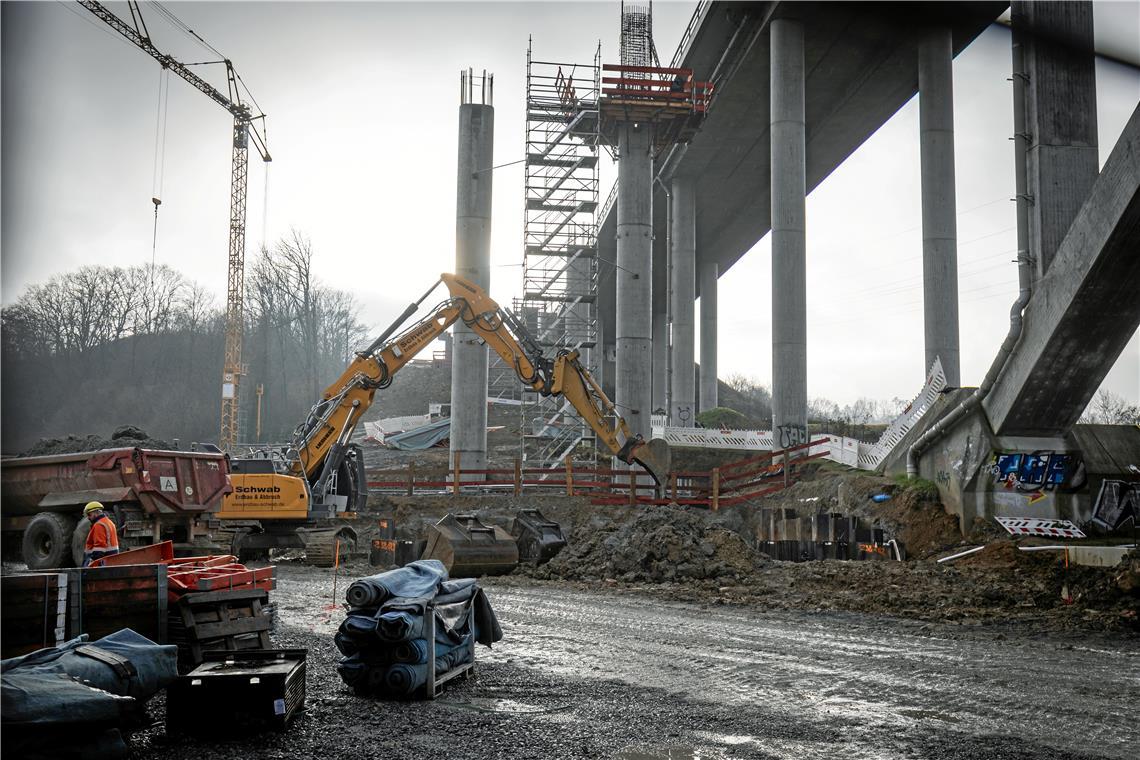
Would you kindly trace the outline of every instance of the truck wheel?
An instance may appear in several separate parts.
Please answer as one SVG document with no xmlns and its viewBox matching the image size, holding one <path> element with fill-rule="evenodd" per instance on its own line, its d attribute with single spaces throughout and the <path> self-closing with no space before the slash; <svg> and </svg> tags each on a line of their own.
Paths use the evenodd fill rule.
<svg viewBox="0 0 1140 760">
<path fill-rule="evenodd" d="M 22 542 L 22 555 L 29 569 L 35 570 L 64 567 L 71 565 L 71 537 L 75 527 L 75 517 L 49 512 L 43 512 L 34 516 L 25 530 Z"/>
</svg>

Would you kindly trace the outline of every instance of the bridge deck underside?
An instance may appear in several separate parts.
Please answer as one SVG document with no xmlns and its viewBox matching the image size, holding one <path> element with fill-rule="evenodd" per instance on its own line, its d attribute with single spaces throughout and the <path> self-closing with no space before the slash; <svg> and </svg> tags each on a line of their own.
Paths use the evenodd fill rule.
<svg viewBox="0 0 1140 760">
<path fill-rule="evenodd" d="M 931 3 L 714 3 L 710 5 L 680 65 L 693 69 L 696 79 L 711 78 L 723 56 L 739 64 L 730 78 L 716 81 L 717 93 L 704 126 L 676 163 L 676 173 L 694 176 L 696 184 L 698 266 L 711 256 L 725 272 L 770 230 L 769 38 L 767 27 L 771 19 L 794 14 L 803 20 L 805 33 L 807 186 L 809 193 L 918 92 L 917 46 L 922 26 L 940 18 L 952 25 L 955 56 L 979 35 L 1009 4 L 998 1 L 969 4 Z M 665 196 L 657 187 L 654 202 L 654 299 L 665 298 Z M 616 203 L 601 223 L 599 241 L 603 261 L 615 261 Z M 601 313 L 608 344 L 613 342 L 614 295 L 611 288 L 602 290 Z M 728 56 L 725 51 L 739 24 L 745 24 Z"/>
</svg>

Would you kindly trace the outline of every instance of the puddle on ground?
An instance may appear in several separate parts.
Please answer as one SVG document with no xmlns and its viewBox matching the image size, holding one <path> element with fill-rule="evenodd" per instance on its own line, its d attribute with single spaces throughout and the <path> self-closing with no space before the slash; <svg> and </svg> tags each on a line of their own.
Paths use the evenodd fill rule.
<svg viewBox="0 0 1140 760">
<path fill-rule="evenodd" d="M 711 732 L 701 731 L 696 732 L 696 734 L 702 738 L 711 742 L 733 746 L 739 746 L 749 744 L 759 744 L 759 740 L 756 737 L 747 735 L 728 735 Z"/>
<path fill-rule="evenodd" d="M 672 746 L 670 747 L 638 747 L 623 749 L 614 756 L 617 760 L 723 760 L 726 756 L 722 750 L 713 748 Z"/>
<path fill-rule="evenodd" d="M 510 699 L 496 698 L 476 697 L 459 701 L 447 702 L 447 706 L 455 708 L 480 712 L 488 712 L 519 715 L 552 715 L 570 710 L 573 705 L 569 704 L 546 708 Z"/>
<path fill-rule="evenodd" d="M 901 715 L 919 720 L 926 719 L 933 719 L 951 723 L 961 723 L 960 719 L 952 715 L 931 710 L 915 709 L 904 709 L 897 712 Z"/>
</svg>

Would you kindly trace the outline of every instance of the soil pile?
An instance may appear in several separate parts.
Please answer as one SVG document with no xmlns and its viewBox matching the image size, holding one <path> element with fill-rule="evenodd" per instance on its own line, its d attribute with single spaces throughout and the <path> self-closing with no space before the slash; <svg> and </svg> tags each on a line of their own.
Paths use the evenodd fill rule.
<svg viewBox="0 0 1140 760">
<path fill-rule="evenodd" d="M 40 440 L 25 452 L 21 456 L 40 456 L 92 451 L 110 448 L 138 447 L 142 448 L 166 450 L 171 448 L 169 443 L 163 440 L 150 438 L 146 432 L 134 425 L 125 425 L 115 429 L 111 436 L 107 439 L 91 434 L 83 436 L 69 435 L 63 438 L 46 438 Z"/>
<path fill-rule="evenodd" d="M 755 550 L 737 533 L 709 523 L 707 512 L 674 506 L 639 511 L 631 520 L 619 523 L 602 519 L 577 526 L 572 530 L 567 547 L 548 564 L 522 570 L 536 577 L 576 580 L 612 579 L 624 582 L 652 582 L 716 580 L 720 582 L 733 582 L 748 579 L 768 562 L 767 556 Z"/>
</svg>

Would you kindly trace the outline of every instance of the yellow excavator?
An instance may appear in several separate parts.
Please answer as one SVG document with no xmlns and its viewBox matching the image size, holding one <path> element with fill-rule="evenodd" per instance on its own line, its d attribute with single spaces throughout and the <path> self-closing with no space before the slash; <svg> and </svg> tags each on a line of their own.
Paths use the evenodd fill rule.
<svg viewBox="0 0 1140 760">
<path fill-rule="evenodd" d="M 647 441 L 632 433 L 605 393 L 580 362 L 577 350 L 558 350 L 553 358 L 546 356 L 523 324 L 477 285 L 455 274 L 444 274 L 426 293 L 413 303 L 331 384 L 295 431 L 288 448 L 256 450 L 251 456 L 231 458 L 232 493 L 226 496 L 218 518 L 231 534 L 234 552 L 249 557 L 273 548 L 303 547 L 310 563 L 331 566 L 337 540 L 343 553 L 354 545 L 357 533 L 337 520 L 350 519 L 367 503 L 368 492 L 361 449 L 348 441 L 373 400 L 376 392 L 387 387 L 396 373 L 459 319 L 514 368 L 521 382 L 544 396 L 560 396 L 570 403 L 612 454 L 625 463 L 638 463 L 660 484 L 669 467 L 669 447 L 662 439 Z M 450 294 L 427 318 L 400 329 L 442 282 Z"/>
</svg>

